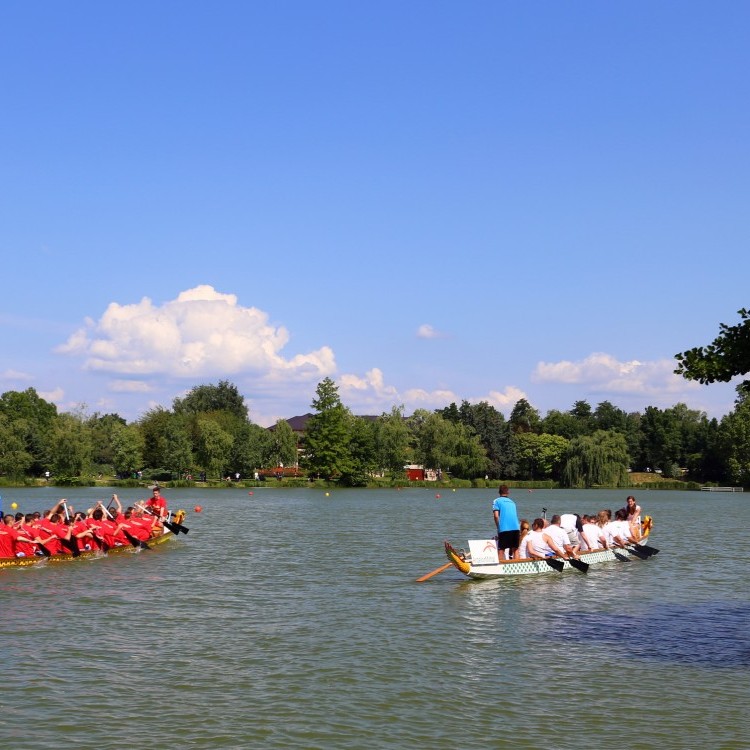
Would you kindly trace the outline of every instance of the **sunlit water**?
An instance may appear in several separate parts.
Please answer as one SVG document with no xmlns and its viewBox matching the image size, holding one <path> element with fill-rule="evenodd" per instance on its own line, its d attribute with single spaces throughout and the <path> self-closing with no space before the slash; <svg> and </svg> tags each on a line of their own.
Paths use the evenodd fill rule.
<svg viewBox="0 0 750 750">
<path fill-rule="evenodd" d="M 750 494 L 640 492 L 635 497 L 656 522 L 650 543 L 662 551 L 654 558 L 592 567 L 587 576 L 575 571 L 473 583 L 452 569 L 418 585 L 414 579 L 445 563 L 441 543 L 446 537 L 458 544 L 492 535 L 490 491 L 410 490 L 280 490 L 273 487 L 252 490 L 166 491 L 171 507 L 187 508 L 190 533 L 155 549 L 57 566 L 0 571 L 0 632 L 1 640 L 0 748 L 301 748 L 542 748 L 750 748 L 750 588 L 747 581 L 750 542 L 744 526 Z M 616 508 L 624 504 L 626 492 L 521 491 L 515 494 L 521 515 Z M 15 500 L 23 511 L 50 506 L 61 490 L 2 490 L 5 510 Z M 74 505 L 84 507 L 108 492 L 89 489 L 67 492 Z M 122 490 L 121 499 L 133 501 L 140 493 Z"/>
</svg>

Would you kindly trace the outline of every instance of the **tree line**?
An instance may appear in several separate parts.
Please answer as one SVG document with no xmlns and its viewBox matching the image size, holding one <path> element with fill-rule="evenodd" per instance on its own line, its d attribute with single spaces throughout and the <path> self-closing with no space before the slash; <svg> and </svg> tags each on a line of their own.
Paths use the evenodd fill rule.
<svg viewBox="0 0 750 750">
<path fill-rule="evenodd" d="M 351 486 L 365 485 L 374 475 L 402 481 L 406 464 L 418 464 L 455 478 L 551 481 L 566 487 L 627 486 L 629 471 L 658 470 L 665 477 L 734 485 L 750 485 L 750 400 L 741 386 L 734 410 L 718 421 L 681 403 L 666 409 L 648 406 L 643 412 L 626 412 L 606 400 L 593 407 L 585 400 L 576 401 L 568 411 L 550 410 L 543 416 L 525 399 L 518 400 L 508 417 L 487 402 L 471 403 L 465 400 L 434 411 L 418 410 L 407 416 L 402 405 L 378 416 L 356 416 L 341 402 L 335 382 L 328 377 L 318 385 L 304 436 L 299 438 L 284 419 L 267 429 L 253 423 L 238 388 L 228 381 L 194 387 L 186 396 L 174 400 L 171 409 L 156 407 L 131 424 L 116 414 L 58 413 L 56 406 L 40 397 L 33 388 L 0 395 L 0 474 L 13 482 L 50 473 L 56 478 L 111 476 L 166 480 L 205 477 L 214 480 L 238 473 L 244 478 L 263 468 L 298 465 L 309 475 Z"/>
<path fill-rule="evenodd" d="M 377 417 L 355 416 L 341 401 L 336 383 L 327 377 L 318 386 L 304 434 L 300 440 L 285 419 L 268 430 L 253 423 L 238 388 L 228 381 L 193 387 L 185 397 L 174 399 L 171 409 L 156 407 L 131 424 L 117 414 L 58 413 L 56 406 L 40 397 L 33 388 L 0 395 L 0 476 L 15 481 L 54 474 L 57 481 L 95 474 L 152 479 L 186 479 L 199 475 L 217 479 L 229 475 L 252 476 L 259 467 L 300 466 L 310 475 L 352 486 L 367 484 L 375 475 L 403 479 L 405 465 L 418 464 L 462 479 L 549 480 L 566 487 L 626 486 L 630 470 L 658 471 L 666 478 L 687 478 L 698 482 L 750 486 L 750 379 L 738 385 L 735 408 L 719 421 L 680 403 L 664 410 L 649 405 L 644 411 L 627 413 L 605 400 L 594 408 L 585 400 L 576 401 L 569 411 L 551 410 L 543 417 L 525 398 L 516 403 L 508 419 L 488 402 L 472 404 L 465 400 L 434 411 L 418 410 L 408 417 L 400 405 Z M 741 308 L 739 325 L 720 325 L 720 333 L 711 344 L 676 354 L 676 374 L 702 383 L 725 382 L 750 372 L 750 311 Z"/>
</svg>

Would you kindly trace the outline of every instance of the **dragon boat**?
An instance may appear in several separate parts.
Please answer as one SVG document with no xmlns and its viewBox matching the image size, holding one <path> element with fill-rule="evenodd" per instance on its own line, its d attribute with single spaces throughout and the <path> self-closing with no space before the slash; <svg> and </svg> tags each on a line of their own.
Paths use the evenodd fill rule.
<svg viewBox="0 0 750 750">
<path fill-rule="evenodd" d="M 652 520 L 647 515 L 644 519 L 642 537 L 638 543 L 619 547 L 580 552 L 578 559 L 571 559 L 555 557 L 540 559 L 525 559 L 498 561 L 496 539 L 468 540 L 469 550 L 457 549 L 447 540 L 444 544 L 449 563 L 463 574 L 472 579 L 485 579 L 534 574 L 552 574 L 574 569 L 586 573 L 590 566 L 613 561 L 624 561 L 632 559 L 647 559 L 660 551 L 646 544 L 652 525 Z"/>
<path fill-rule="evenodd" d="M 177 535 L 181 531 L 186 534 L 188 529 L 181 524 L 186 512 L 181 510 L 174 515 L 171 521 L 167 521 L 162 531 L 158 536 L 152 537 L 145 542 L 137 545 L 131 544 L 110 547 L 106 552 L 101 550 L 82 551 L 76 555 L 65 553 L 47 556 L 5 557 L 0 558 L 0 569 L 29 567 L 65 563 L 129 552 L 139 552 L 143 549 L 160 545 Z"/>
</svg>

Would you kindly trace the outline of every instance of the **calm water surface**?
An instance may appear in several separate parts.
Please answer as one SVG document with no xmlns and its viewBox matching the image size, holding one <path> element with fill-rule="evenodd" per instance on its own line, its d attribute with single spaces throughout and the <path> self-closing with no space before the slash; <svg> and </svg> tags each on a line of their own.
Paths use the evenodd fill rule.
<svg viewBox="0 0 750 750">
<path fill-rule="evenodd" d="M 190 533 L 153 550 L 56 566 L 0 571 L 0 636 L 1 640 L 0 748 L 195 748 L 512 748 L 727 748 L 750 748 L 750 589 L 747 576 L 750 546 L 745 524 L 750 494 L 636 492 L 639 503 L 656 521 L 650 543 L 662 552 L 649 560 L 605 564 L 585 575 L 575 572 L 473 583 L 452 569 L 420 585 L 413 579 L 443 564 L 442 540 L 446 537 L 463 547 L 467 539 L 492 536 L 490 491 L 378 490 L 279 490 L 272 487 L 252 490 L 166 490 L 171 508 L 186 507 Z M 623 505 L 627 492 L 521 491 L 514 495 L 523 516 L 570 511 L 586 512 Z M 2 490 L 5 509 L 15 500 L 23 511 L 47 507 L 60 496 L 60 489 Z M 76 507 L 85 507 L 107 492 L 84 488 L 67 494 Z M 125 489 L 120 498 L 130 502 L 144 494 Z"/>
</svg>

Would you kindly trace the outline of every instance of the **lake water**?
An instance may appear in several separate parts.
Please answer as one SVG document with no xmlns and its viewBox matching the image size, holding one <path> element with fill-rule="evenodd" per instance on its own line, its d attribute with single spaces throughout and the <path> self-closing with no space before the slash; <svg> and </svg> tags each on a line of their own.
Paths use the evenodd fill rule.
<svg viewBox="0 0 750 750">
<path fill-rule="evenodd" d="M 154 549 L 55 566 L 0 571 L 0 637 L 1 641 L 0 748 L 203 748 L 398 749 L 513 748 L 564 750 L 575 748 L 750 748 L 750 588 L 747 575 L 750 545 L 745 527 L 750 495 L 690 492 L 634 492 L 641 507 L 656 520 L 650 543 L 662 551 L 653 558 L 593 567 L 587 576 L 576 571 L 485 582 L 470 581 L 451 569 L 422 584 L 414 580 L 444 563 L 443 538 L 465 547 L 466 539 L 492 536 L 491 492 L 483 490 L 435 490 L 282 490 L 273 487 L 251 490 L 165 490 L 171 508 L 186 507 L 189 533 Z M 541 512 L 584 512 L 623 506 L 627 491 L 522 491 L 514 493 L 521 515 L 532 519 Z M 58 488 L 1 490 L 6 513 L 14 500 L 23 511 L 48 507 L 61 496 Z M 83 508 L 111 493 L 89 488 L 66 491 L 75 508 Z M 145 493 L 123 489 L 120 499 L 131 502 Z"/>
</svg>

